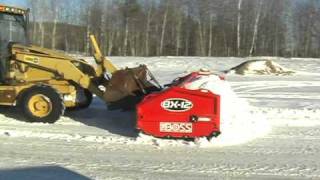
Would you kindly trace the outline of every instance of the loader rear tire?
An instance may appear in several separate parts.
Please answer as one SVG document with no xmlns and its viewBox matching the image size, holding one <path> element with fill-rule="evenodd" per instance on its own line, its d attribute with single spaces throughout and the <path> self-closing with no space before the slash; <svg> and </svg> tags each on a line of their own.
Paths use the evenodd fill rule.
<svg viewBox="0 0 320 180">
<path fill-rule="evenodd" d="M 30 122 L 55 123 L 63 114 L 65 110 L 65 108 L 62 97 L 61 96 L 56 90 L 48 86 L 41 85 L 37 85 L 32 87 L 24 92 L 21 96 L 19 103 L 19 105 L 26 119 Z"/>
</svg>

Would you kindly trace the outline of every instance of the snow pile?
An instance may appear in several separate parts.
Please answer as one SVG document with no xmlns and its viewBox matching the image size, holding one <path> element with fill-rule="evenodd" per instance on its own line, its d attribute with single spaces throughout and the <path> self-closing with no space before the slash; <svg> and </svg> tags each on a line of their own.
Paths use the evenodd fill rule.
<svg viewBox="0 0 320 180">
<path fill-rule="evenodd" d="M 221 80 L 218 76 L 215 75 L 203 76 L 190 84 L 185 88 L 192 89 L 205 89 L 209 90 L 214 93 L 220 95 L 221 99 L 221 130 L 222 134 L 216 138 L 211 139 L 211 144 L 219 146 L 231 145 L 240 144 L 251 140 L 264 135 L 268 133 L 270 129 L 270 125 L 266 119 L 260 114 L 256 114 L 247 102 L 243 99 L 238 98 L 234 91 L 232 89 L 228 82 Z"/>
<path fill-rule="evenodd" d="M 270 74 L 279 75 L 290 75 L 296 73 L 293 71 L 283 67 L 277 63 L 273 61 L 269 60 L 250 60 L 245 62 L 244 62 L 237 66 L 230 69 L 231 70 L 224 71 L 227 73 L 235 73 L 241 75 L 272 75 Z"/>
</svg>

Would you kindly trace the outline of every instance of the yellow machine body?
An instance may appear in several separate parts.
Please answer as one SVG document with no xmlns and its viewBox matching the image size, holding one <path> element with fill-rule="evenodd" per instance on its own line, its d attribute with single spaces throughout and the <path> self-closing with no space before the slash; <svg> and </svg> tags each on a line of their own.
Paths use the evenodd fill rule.
<svg viewBox="0 0 320 180">
<path fill-rule="evenodd" d="M 10 66 L 7 76 L 9 84 L 0 85 L 0 105 L 15 105 L 19 95 L 23 90 L 40 83 L 49 85 L 58 91 L 63 97 L 66 107 L 71 107 L 76 106 L 76 91 L 78 87 L 89 89 L 102 98 L 104 93 L 96 86 L 92 86 L 91 79 L 103 75 L 104 71 L 103 69 L 109 69 L 112 73 L 118 69 L 109 61 L 103 59 L 104 63 L 98 62 L 98 64 L 102 64 L 94 68 L 94 67 L 85 61 L 76 59 L 72 57 L 59 52 L 34 46 L 25 46 L 16 44 L 12 46 L 12 55 L 13 59 L 9 60 Z M 88 69 L 90 69 L 92 74 L 86 74 L 82 71 L 80 66 L 84 66 Z M 97 49 L 99 47 L 96 42 L 93 36 L 91 38 Z M 96 57 L 102 58 L 102 54 L 95 53 Z"/>
<path fill-rule="evenodd" d="M 0 34 L 0 106 L 1 105 L 11 106 L 20 105 L 27 115 L 35 121 L 40 120 L 52 123 L 62 115 L 65 107 L 71 108 L 83 105 L 83 99 L 80 92 L 91 102 L 93 94 L 105 101 L 111 110 L 111 104 L 114 105 L 113 109 L 124 108 L 129 107 L 130 103 L 136 104 L 141 97 L 149 92 L 158 88 L 148 81 L 147 77 L 150 73 L 145 66 L 140 66 L 136 68 L 130 68 L 119 70 L 103 55 L 95 38 L 93 35 L 89 36 L 96 65 L 92 65 L 84 60 L 78 59 L 61 52 L 31 45 L 28 41 L 27 34 L 28 14 L 28 10 L 0 5 L 0 25 L 7 23 L 11 17 L 12 24 L 18 17 L 22 21 L 26 21 L 24 25 L 20 27 L 24 31 L 23 35 L 19 34 L 22 38 L 21 42 L 14 40 L 5 39 L 13 36 L 10 30 L 9 35 Z M 8 31 L 0 31 L 0 33 L 7 33 Z M 9 28 L 4 25 L 1 28 Z"/>
</svg>

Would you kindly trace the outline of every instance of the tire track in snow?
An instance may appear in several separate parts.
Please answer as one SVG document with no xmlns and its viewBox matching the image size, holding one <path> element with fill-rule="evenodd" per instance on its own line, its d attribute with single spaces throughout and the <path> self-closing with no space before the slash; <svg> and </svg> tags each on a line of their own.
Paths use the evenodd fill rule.
<svg viewBox="0 0 320 180">
<path fill-rule="evenodd" d="M 263 106 L 272 107 L 285 108 L 283 107 L 300 108 L 316 108 L 320 109 L 320 98 L 319 94 L 320 90 L 320 81 L 312 80 L 308 81 L 302 80 L 289 80 L 265 81 L 260 81 L 256 79 L 250 82 L 246 81 L 231 82 L 232 87 L 240 98 L 245 98 L 254 105 L 259 107 Z"/>
<path fill-rule="evenodd" d="M 314 81 L 315 82 L 305 81 L 259 81 L 255 81 L 254 83 L 250 82 L 231 82 L 231 84 L 233 88 L 237 93 L 241 93 L 256 92 L 263 90 L 268 90 L 280 88 L 284 88 L 288 89 L 295 88 L 299 88 L 303 87 L 306 88 L 313 87 L 319 89 L 320 89 L 320 82 Z M 282 91 L 282 93 L 287 93 L 286 91 Z"/>
</svg>

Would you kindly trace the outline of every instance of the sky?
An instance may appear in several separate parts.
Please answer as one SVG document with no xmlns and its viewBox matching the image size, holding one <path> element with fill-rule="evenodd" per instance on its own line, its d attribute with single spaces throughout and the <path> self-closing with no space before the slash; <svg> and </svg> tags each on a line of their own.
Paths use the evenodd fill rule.
<svg viewBox="0 0 320 180">
<path fill-rule="evenodd" d="M 27 3 L 26 0 L 0 0 L 0 4 L 15 6 L 26 8 L 27 7 Z"/>
</svg>

